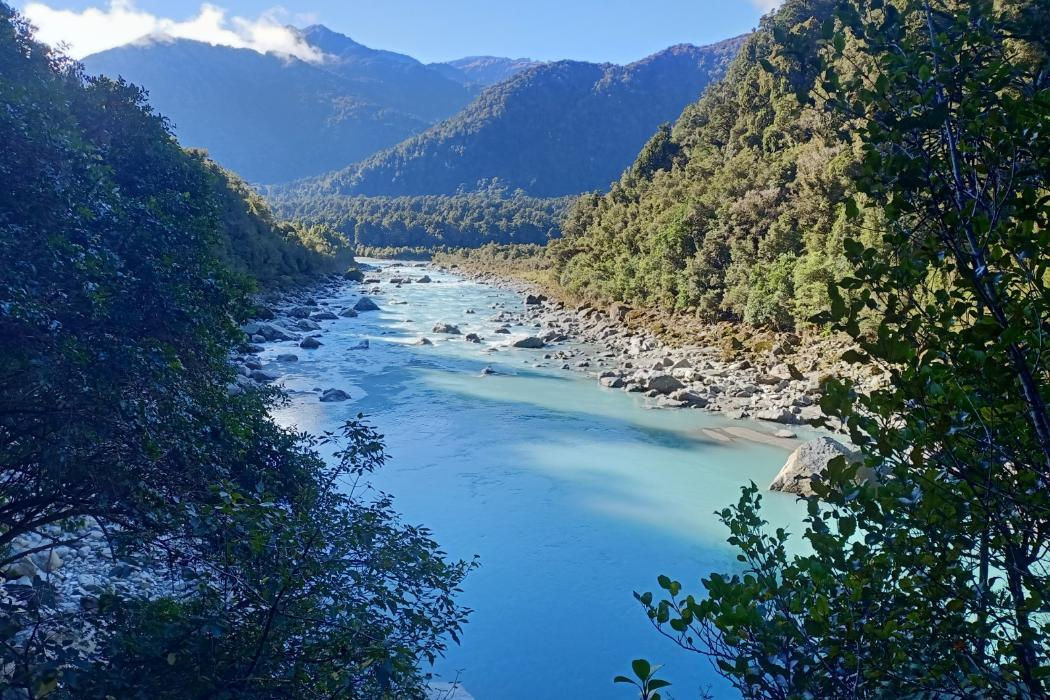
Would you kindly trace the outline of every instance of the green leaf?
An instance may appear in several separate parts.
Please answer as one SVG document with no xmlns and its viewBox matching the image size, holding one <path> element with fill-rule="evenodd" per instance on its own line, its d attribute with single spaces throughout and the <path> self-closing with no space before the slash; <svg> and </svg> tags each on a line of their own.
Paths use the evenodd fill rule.
<svg viewBox="0 0 1050 700">
<path fill-rule="evenodd" d="M 651 675 L 651 665 L 646 659 L 634 659 L 631 665 L 633 671 L 638 678 L 644 681 L 649 679 Z"/>
</svg>

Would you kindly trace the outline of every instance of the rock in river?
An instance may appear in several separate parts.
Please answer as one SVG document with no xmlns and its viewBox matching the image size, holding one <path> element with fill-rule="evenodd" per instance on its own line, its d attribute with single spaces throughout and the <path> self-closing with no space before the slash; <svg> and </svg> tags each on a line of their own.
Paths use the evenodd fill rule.
<svg viewBox="0 0 1050 700">
<path fill-rule="evenodd" d="M 514 342 L 513 346 L 518 348 L 533 349 L 540 349 L 546 346 L 544 342 L 540 337 L 530 336 Z"/>
<path fill-rule="evenodd" d="M 769 490 L 808 495 L 812 495 L 811 478 L 825 471 L 829 462 L 836 457 L 842 456 L 852 463 L 860 460 L 860 455 L 844 445 L 828 437 L 821 437 L 805 443 L 795 450 L 769 486 Z M 872 476 L 870 470 L 862 469 L 863 474 L 858 473 L 858 477 L 865 480 Z"/>
<path fill-rule="evenodd" d="M 323 344 L 312 336 L 308 336 L 301 341 L 299 345 L 301 348 L 308 349 L 315 349 L 321 346 Z"/>
<path fill-rule="evenodd" d="M 356 303 L 353 308 L 358 312 L 362 312 L 379 310 L 379 306 L 370 298 L 366 296 L 362 296 Z"/>
<path fill-rule="evenodd" d="M 446 323 L 438 323 L 433 327 L 432 332 L 439 333 L 458 335 L 461 333 L 459 328 L 454 325 Z"/>
<path fill-rule="evenodd" d="M 351 398 L 346 392 L 340 389 L 331 388 L 326 390 L 325 390 L 319 398 L 320 402 L 340 402 L 348 400 Z"/>
</svg>

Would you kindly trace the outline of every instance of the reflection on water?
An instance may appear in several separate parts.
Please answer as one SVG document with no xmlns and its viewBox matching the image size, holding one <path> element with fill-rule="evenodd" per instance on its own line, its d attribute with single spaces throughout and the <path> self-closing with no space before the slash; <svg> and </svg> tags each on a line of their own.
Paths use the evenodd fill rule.
<svg viewBox="0 0 1050 700">
<path fill-rule="evenodd" d="M 657 573 L 668 573 L 699 591 L 699 578 L 713 570 L 732 570 L 735 557 L 713 512 L 737 500 L 741 485 L 768 483 L 786 458 L 784 449 L 742 442 L 722 443 L 706 438 L 702 430 L 729 422 L 701 411 L 648 410 L 642 397 L 599 387 L 595 381 L 557 368 L 559 362 L 542 360 L 544 351 L 511 349 L 508 342 L 534 329 L 512 326 L 512 335 L 496 335 L 493 304 L 514 308 L 521 300 L 506 292 L 427 269 L 435 284 L 387 285 L 374 297 L 383 310 L 326 323 L 321 347 L 313 352 L 294 348 L 301 362 L 267 365 L 286 373 L 282 380 L 293 396 L 290 405 L 275 412 L 280 421 L 313 432 L 334 429 L 341 421 L 362 411 L 385 434 L 392 461 L 373 483 L 393 495 L 407 521 L 426 524 L 453 557 L 481 556 L 482 567 L 467 582 L 462 601 L 475 610 L 462 641 L 435 670 L 444 679 L 459 678 L 477 699 L 631 697 L 610 684 L 639 655 L 664 664 L 677 698 L 696 697 L 703 687 L 719 698 L 730 693 L 702 658 L 685 655 L 653 633 L 631 592 L 652 589 Z M 797 530 L 801 511 L 790 496 L 770 494 L 765 500 L 767 519 Z M 451 322 L 486 339 L 480 345 L 430 332 L 436 322 Z M 354 400 L 341 404 L 319 403 L 313 388 L 347 389 Z M 294 344 L 269 348 L 263 357 L 269 361 Z M 349 287 L 337 303 L 354 300 L 357 291 Z M 367 337 L 369 350 L 349 349 Z M 435 346 L 411 345 L 425 335 Z"/>
</svg>

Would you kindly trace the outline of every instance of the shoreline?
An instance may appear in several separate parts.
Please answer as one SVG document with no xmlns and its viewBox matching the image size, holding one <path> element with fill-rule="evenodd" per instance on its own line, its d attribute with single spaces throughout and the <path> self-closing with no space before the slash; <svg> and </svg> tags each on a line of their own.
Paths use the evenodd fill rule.
<svg viewBox="0 0 1050 700">
<path fill-rule="evenodd" d="M 671 344 L 647 326 L 657 314 L 634 309 L 622 303 L 614 303 L 603 309 L 592 303 L 571 304 L 545 296 L 550 293 L 539 284 L 458 264 L 431 263 L 437 269 L 515 293 L 524 299 L 523 310 L 510 311 L 522 325 L 539 325 L 536 335 L 545 342 L 544 360 L 563 361 L 562 368 L 582 372 L 609 388 L 642 393 L 655 400 L 658 408 L 698 408 L 736 419 L 751 419 L 779 426 L 781 435 L 769 435 L 772 443 L 785 448 L 791 426 L 815 426 L 841 433 L 841 425 L 818 408 L 824 381 L 833 376 L 852 378 L 860 392 L 870 391 L 883 384 L 878 374 L 866 374 L 838 359 L 851 345 L 846 339 L 777 333 L 725 323 L 707 324 L 707 332 L 698 333 L 694 343 Z M 562 347 L 563 341 L 582 343 L 595 348 L 595 352 Z M 755 439 L 741 434 L 724 434 L 723 439 Z M 738 338 L 742 332 L 751 336 L 750 346 Z"/>
</svg>

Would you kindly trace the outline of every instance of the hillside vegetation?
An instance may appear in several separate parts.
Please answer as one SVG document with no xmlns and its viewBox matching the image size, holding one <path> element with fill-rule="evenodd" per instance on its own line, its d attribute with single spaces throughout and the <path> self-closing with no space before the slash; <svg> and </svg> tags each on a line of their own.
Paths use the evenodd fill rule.
<svg viewBox="0 0 1050 700">
<path fill-rule="evenodd" d="M 708 320 L 725 317 L 788 328 L 827 307 L 826 284 L 846 273 L 842 240 L 861 237 L 862 226 L 841 217 L 838 206 L 851 191 L 855 156 L 849 142 L 838 138 L 841 119 L 829 114 L 820 103 L 801 104 L 795 92 L 812 88 L 818 64 L 807 58 L 821 41 L 821 17 L 829 17 L 834 1 L 790 2 L 781 11 L 763 20 L 760 31 L 747 38 L 723 80 L 711 86 L 700 100 L 687 107 L 671 128 L 660 129 L 649 140 L 630 169 L 603 195 L 582 196 L 564 224 L 564 237 L 551 252 L 563 285 L 586 295 L 695 313 Z M 806 42 L 797 55 L 778 55 L 785 74 L 776 77 L 762 67 L 774 54 L 780 32 L 790 32 Z"/>
<path fill-rule="evenodd" d="M 85 76 L 79 66 L 33 40 L 31 29 L 5 4 L 0 5 L 0 303 L 0 687 L 5 697 L 66 699 L 101 698 L 423 697 L 426 680 L 420 666 L 441 652 L 466 615 L 452 599 L 470 564 L 448 562 L 423 528 L 403 526 L 386 497 L 367 497 L 350 485 L 385 462 L 381 437 L 361 421 L 350 421 L 337 434 L 318 439 L 280 428 L 269 416 L 280 395 L 262 387 L 235 390 L 231 355 L 246 348 L 242 323 L 253 300 L 246 294 L 253 283 L 326 269 L 327 233 L 279 225 L 238 179 L 182 148 L 136 86 Z M 98 553 L 97 567 L 65 582 L 81 591 L 71 607 L 53 571 L 86 550 Z"/>
<path fill-rule="evenodd" d="M 521 189 L 531 196 L 562 196 L 605 187 L 622 172 L 660 123 L 673 119 L 711 83 L 721 77 L 743 40 L 731 39 L 709 47 L 675 46 L 627 66 L 561 61 L 534 66 L 488 89 L 462 112 L 414 137 L 353 166 L 290 186 L 297 196 L 307 199 L 320 195 L 404 195 L 453 194 L 462 189 L 471 190 L 494 178 L 510 189 Z"/>
<path fill-rule="evenodd" d="M 305 199 L 282 190 L 271 191 L 270 198 L 278 212 L 285 217 L 300 220 L 313 227 L 332 227 L 357 246 L 400 247 L 474 247 L 488 243 L 544 243 L 560 234 L 560 223 L 573 201 L 572 197 L 552 198 L 529 197 L 520 191 L 509 193 L 497 183 L 490 183 L 481 190 L 450 195 L 383 197 L 321 195 Z"/>
<path fill-rule="evenodd" d="M 293 58 L 189 40 L 154 37 L 87 56 L 83 61 L 88 73 L 123 79 L 146 88 L 152 108 L 172 120 L 175 132 L 184 145 L 206 149 L 216 161 L 254 183 L 285 182 L 343 167 L 395 144 L 462 109 L 476 95 L 476 91 L 405 55 L 367 48 L 318 24 L 300 31 L 303 40 L 327 54 L 325 60 L 315 63 Z"/>
</svg>

